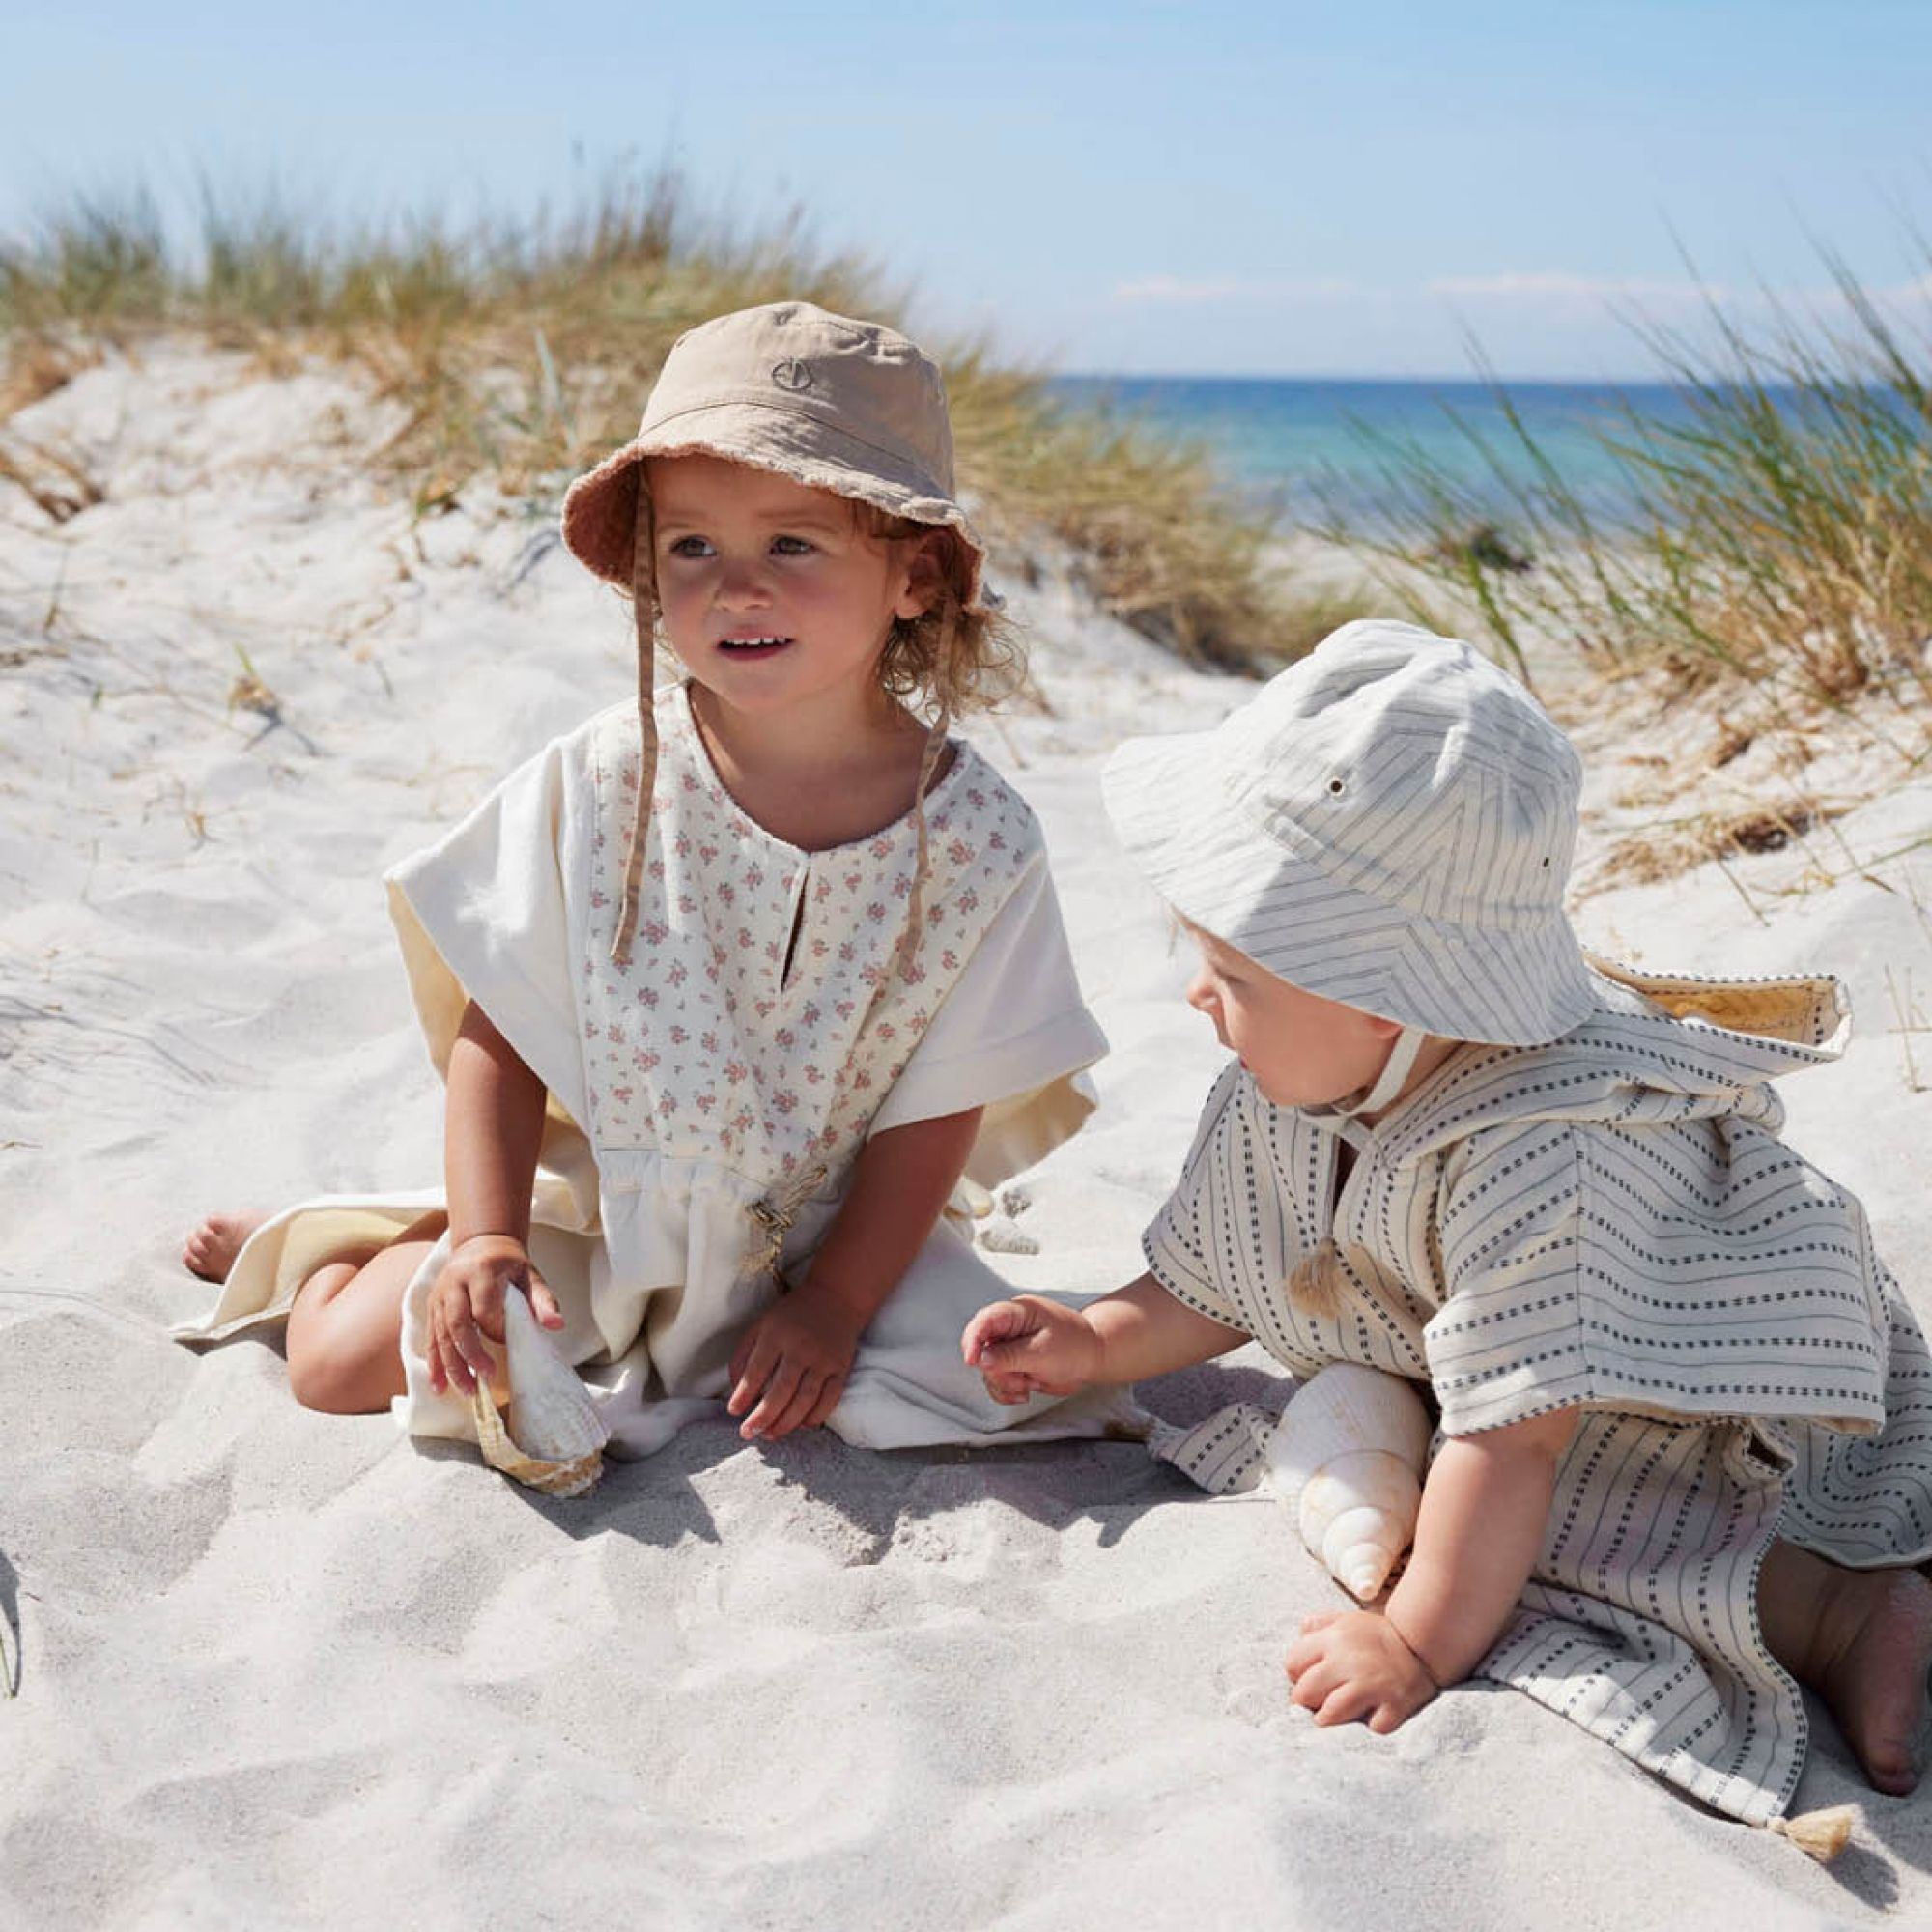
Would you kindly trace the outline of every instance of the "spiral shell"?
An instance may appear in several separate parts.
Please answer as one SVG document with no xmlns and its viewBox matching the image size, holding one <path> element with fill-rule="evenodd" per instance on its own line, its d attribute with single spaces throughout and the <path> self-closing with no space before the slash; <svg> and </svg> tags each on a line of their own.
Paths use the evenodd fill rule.
<svg viewBox="0 0 1932 1932">
<path fill-rule="evenodd" d="M 1403 1378 L 1349 1362 L 1327 1365 L 1293 1392 L 1274 1432 L 1268 1453 L 1270 1481 L 1294 1515 L 1304 1544 L 1344 1586 L 1363 1602 L 1378 1595 L 1413 1536 L 1432 1428 L 1427 1408 L 1413 1386 Z"/>
<path fill-rule="evenodd" d="M 499 1414 L 494 1390 L 480 1384 L 471 1398 L 479 1443 L 486 1462 L 516 1480 L 547 1493 L 569 1497 L 586 1492 L 600 1477 L 609 1431 L 578 1374 L 562 1360 L 537 1323 L 526 1296 L 513 1290 L 504 1296 L 505 1340 L 503 1377 L 509 1393 L 506 1410 Z"/>
</svg>

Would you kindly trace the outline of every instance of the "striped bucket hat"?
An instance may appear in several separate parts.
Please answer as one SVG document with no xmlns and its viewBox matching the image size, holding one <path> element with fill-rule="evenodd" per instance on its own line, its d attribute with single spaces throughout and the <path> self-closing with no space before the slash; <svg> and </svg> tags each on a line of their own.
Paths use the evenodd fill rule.
<svg viewBox="0 0 1932 1932">
<path fill-rule="evenodd" d="M 1580 765 L 1572 745 L 1520 684 L 1468 646 L 1405 623 L 1373 619 L 1345 625 L 1210 732 L 1128 741 L 1109 759 L 1103 781 L 1108 810 L 1127 851 L 1175 909 L 1280 978 L 1316 994 L 1442 1037 L 1506 1044 L 1543 1044 L 1577 1027 L 1595 1007 L 1590 976 L 1562 904 L 1577 834 Z"/>
</svg>

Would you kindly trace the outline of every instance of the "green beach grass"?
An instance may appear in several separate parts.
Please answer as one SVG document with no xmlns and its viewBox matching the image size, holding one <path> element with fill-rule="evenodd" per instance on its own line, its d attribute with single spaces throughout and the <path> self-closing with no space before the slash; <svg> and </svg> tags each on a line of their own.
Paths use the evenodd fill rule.
<svg viewBox="0 0 1932 1932">
<path fill-rule="evenodd" d="M 1380 559 L 1388 588 L 1411 601 L 1441 591 L 1477 615 L 1494 648 L 1521 663 L 1533 636 L 1578 649 L 1605 669 L 1662 668 L 1679 687 L 1774 686 L 1802 707 L 1835 709 L 1867 695 L 1923 708 L 1932 642 L 1932 275 L 1919 283 L 1926 333 L 1913 337 L 1841 262 L 1827 256 L 1836 299 L 1807 315 L 1771 301 L 1765 326 L 1749 333 L 1714 305 L 1702 342 L 1638 323 L 1639 337 L 1686 407 L 1683 420 L 1661 424 L 1629 413 L 1596 433 L 1623 475 L 1623 500 L 1607 511 L 1582 503 L 1511 403 L 1507 384 L 1492 382 L 1508 428 L 1496 441 L 1461 423 L 1484 480 L 1475 487 L 1410 444 L 1375 443 L 1380 484 L 1378 529 L 1333 518 L 1328 534 Z"/>
<path fill-rule="evenodd" d="M 702 212 L 675 173 L 617 176 L 573 211 L 521 221 L 487 217 L 460 230 L 432 215 L 367 230 L 344 229 L 273 195 L 250 204 L 205 188 L 185 243 L 149 191 L 70 199 L 46 211 L 24 237 L 0 243 L 0 477 L 35 492 L 49 515 L 84 507 L 88 480 L 33 473 L 7 453 L 6 420 L 100 353 L 176 331 L 252 353 L 274 369 L 319 355 L 358 366 L 408 416 L 378 461 L 426 513 L 482 475 L 545 511 L 572 475 L 631 436 L 648 387 L 673 337 L 698 320 L 743 305 L 796 297 L 843 312 L 895 320 L 909 298 L 869 259 L 818 246 L 801 219 L 747 230 Z M 985 340 L 931 343 L 948 378 L 961 483 L 995 540 L 1017 550 L 1042 532 L 1065 547 L 1099 607 L 1192 659 L 1232 668 L 1264 671 L 1299 654 L 1359 606 L 1295 585 L 1270 554 L 1271 522 L 1238 502 L 1202 450 L 1051 399 L 1042 372 L 1007 362 Z"/>
</svg>

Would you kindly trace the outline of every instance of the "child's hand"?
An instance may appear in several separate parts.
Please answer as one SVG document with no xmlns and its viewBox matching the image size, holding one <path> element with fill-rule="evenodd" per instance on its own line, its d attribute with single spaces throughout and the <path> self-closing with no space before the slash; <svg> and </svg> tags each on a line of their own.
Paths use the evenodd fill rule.
<svg viewBox="0 0 1932 1932">
<path fill-rule="evenodd" d="M 503 1295 L 510 1290 L 526 1293 L 537 1321 L 546 1328 L 561 1328 L 564 1319 L 554 1295 L 533 1265 L 523 1244 L 510 1236 L 480 1235 L 464 1241 L 453 1252 L 431 1288 L 427 1308 L 429 1334 L 427 1359 L 432 1392 L 441 1394 L 453 1387 L 466 1397 L 495 1374 L 495 1360 L 488 1344 L 503 1345 Z"/>
<path fill-rule="evenodd" d="M 984 1307 L 971 1321 L 962 1334 L 962 1354 L 967 1365 L 980 1369 L 988 1393 L 1004 1404 L 1019 1404 L 1037 1392 L 1058 1395 L 1072 1394 L 1098 1377 L 1102 1353 L 1102 1340 L 1080 1312 L 1042 1298 L 1022 1296 Z"/>
<path fill-rule="evenodd" d="M 725 1405 L 730 1415 L 746 1417 L 740 1429 L 742 1438 L 779 1438 L 800 1427 L 820 1425 L 829 1417 L 841 1396 L 863 1326 L 830 1295 L 816 1293 L 807 1281 L 783 1295 L 744 1332 L 729 1364 L 734 1385 Z"/>
<path fill-rule="evenodd" d="M 1303 1619 L 1300 1635 L 1285 1659 L 1294 1703 L 1312 1711 L 1317 1724 L 1325 1726 L 1364 1719 L 1375 1734 L 1391 1733 L 1439 1693 L 1435 1680 L 1387 1619 L 1377 1611 L 1330 1611 Z"/>
</svg>

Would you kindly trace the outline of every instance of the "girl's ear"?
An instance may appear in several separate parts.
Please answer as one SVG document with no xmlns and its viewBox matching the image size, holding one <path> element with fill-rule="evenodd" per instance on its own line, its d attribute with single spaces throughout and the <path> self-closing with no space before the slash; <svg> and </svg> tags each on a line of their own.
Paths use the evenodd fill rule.
<svg viewBox="0 0 1932 1932">
<path fill-rule="evenodd" d="M 1403 1031 L 1402 1023 L 1365 1012 L 1362 1016 L 1368 1021 L 1371 1034 L 1378 1040 L 1393 1041 Z"/>
<path fill-rule="evenodd" d="M 942 597 L 945 587 L 946 537 L 943 531 L 935 531 L 907 540 L 906 583 L 894 607 L 895 617 L 910 620 L 923 616 Z"/>
</svg>

